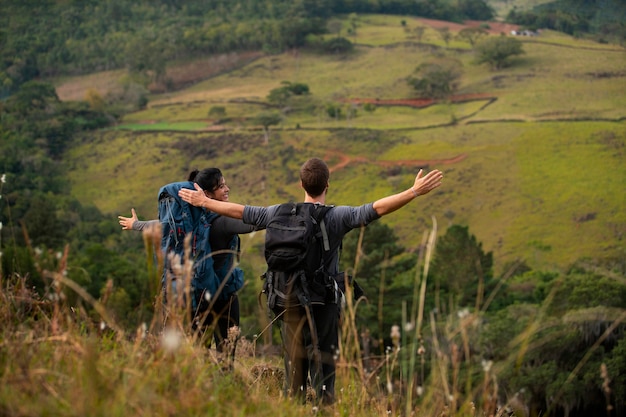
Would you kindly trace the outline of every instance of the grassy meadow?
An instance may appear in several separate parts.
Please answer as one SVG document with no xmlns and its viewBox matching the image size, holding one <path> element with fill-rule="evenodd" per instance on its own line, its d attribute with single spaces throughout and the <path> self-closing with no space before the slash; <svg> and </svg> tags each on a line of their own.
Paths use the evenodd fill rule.
<svg viewBox="0 0 626 417">
<path fill-rule="evenodd" d="M 358 22 L 355 53 L 345 56 L 326 56 L 300 51 L 262 57 L 249 64 L 205 80 L 183 90 L 151 96 L 147 109 L 126 116 L 114 130 L 97 132 L 72 149 L 68 159 L 75 196 L 94 203 L 113 218 L 135 206 L 144 218 L 156 217 L 155 194 L 161 184 L 183 179 L 192 167 L 221 166 L 231 187 L 231 201 L 263 205 L 301 197 L 295 174 L 300 163 L 312 156 L 342 158 L 348 163 L 333 171 L 330 204 L 359 204 L 409 187 L 418 166 L 441 168 L 446 173 L 444 187 L 386 219 L 409 249 L 419 244 L 420 231 L 429 228 L 434 215 L 442 225 L 465 224 L 494 256 L 497 268 L 513 259 L 524 258 L 536 267 L 562 268 L 582 256 L 594 257 L 623 252 L 625 166 L 624 159 L 626 92 L 623 47 L 596 44 L 547 31 L 534 38 L 521 38 L 525 53 L 513 59 L 509 68 L 498 71 L 473 64 L 474 56 L 467 42 L 445 47 L 434 28 L 428 29 L 418 45 L 409 28 L 426 23 L 410 18 L 403 28 L 400 16 L 361 16 Z M 416 66 L 434 56 L 449 56 L 460 60 L 464 67 L 458 94 L 480 94 L 489 97 L 462 102 L 442 102 L 427 107 L 377 106 L 370 111 L 349 101 L 356 98 L 411 99 L 415 96 L 405 80 Z M 270 127 L 270 145 L 265 147 L 261 128 L 252 118 L 260 113 L 280 110 L 267 102 L 266 95 L 284 81 L 306 83 L 312 92 L 289 111 L 283 111 L 281 124 Z M 324 111 L 329 102 L 343 109 L 341 117 L 331 117 Z M 210 116 L 213 107 L 224 107 L 223 116 Z"/>
<path fill-rule="evenodd" d="M 626 50 L 617 46 L 596 44 L 550 32 L 522 40 L 526 53 L 512 60 L 510 67 L 497 71 L 475 65 L 470 45 L 456 39 L 446 45 L 434 27 L 428 26 L 419 43 L 411 29 L 429 22 L 396 16 L 359 16 L 354 54 L 333 57 L 299 50 L 277 55 L 253 55 L 244 66 L 239 59 L 185 89 L 150 95 L 146 109 L 125 116 L 117 125 L 78 137 L 65 156 L 73 193 L 82 203 L 95 205 L 117 225 L 117 214 L 129 215 L 133 206 L 143 220 L 157 217 L 156 191 L 164 184 L 185 179 L 190 169 L 220 166 L 231 189 L 230 201 L 264 205 L 303 198 L 296 171 L 308 157 L 324 157 L 332 171 L 328 204 L 359 204 L 410 188 L 419 168 L 443 170 L 443 186 L 384 219 L 408 251 L 418 252 L 415 277 L 402 276 L 414 289 L 401 300 L 402 321 L 389 349 L 362 362 L 356 318 L 360 305 L 353 303 L 348 290 L 338 355 L 336 405 L 320 408 L 287 400 L 281 391 L 283 360 L 256 342 L 271 340 L 272 328 L 260 325 L 254 337 L 240 339 L 234 363 L 203 346 L 207 338 L 188 333 L 187 304 L 169 299 L 169 327 L 163 332 L 160 299 L 154 295 L 154 318 L 132 331 L 121 329 L 109 312 L 115 304 L 112 280 L 97 301 L 67 278 L 67 257 L 73 254 L 35 253 L 36 267 L 51 288 L 45 299 L 31 291 L 24 276 L 0 282 L 0 415 L 15 416 L 338 416 L 525 416 L 524 392 L 498 392 L 507 377 L 498 372 L 540 350 L 541 344 L 562 343 L 558 325 L 608 324 L 596 344 L 560 381 L 545 368 L 545 380 L 555 379 L 554 404 L 579 404 L 584 392 L 568 391 L 585 361 L 598 352 L 602 337 L 626 321 L 624 309 L 578 309 L 574 318 L 550 313 L 562 274 L 540 304 L 524 302 L 498 313 L 511 314 L 511 321 L 486 316 L 487 303 L 476 301 L 476 310 L 438 310 L 425 308 L 426 281 L 436 240 L 451 225 L 467 226 L 486 251 L 494 252 L 495 276 L 507 280 L 505 264 L 520 258 L 537 271 L 537 281 L 583 257 L 625 256 L 626 186 Z M 454 57 L 464 65 L 458 95 L 479 95 L 465 101 L 441 101 L 426 107 L 378 105 L 368 110 L 353 99 L 413 99 L 415 95 L 405 80 L 419 64 L 440 56 Z M 67 100 L 82 98 L 89 89 L 106 92 L 125 74 L 113 72 L 57 81 Z M 312 94 L 294 101 L 288 110 L 268 103 L 267 94 L 285 81 L 308 84 Z M 497 365 L 471 349 L 486 332 L 499 333 L 506 325 L 511 338 L 494 341 L 506 353 Z M 242 236 L 242 265 L 260 275 L 264 268 L 260 247 L 263 233 Z M 269 128 L 269 144 L 254 117 L 267 111 L 281 112 L 282 122 Z M 156 271 L 150 264 L 155 235 L 144 234 L 149 272 Z M 540 3 L 544 0 L 499 1 L 502 8 Z M 94 309 L 92 313 L 65 298 L 69 292 Z M 330 117 L 325 109 L 330 103 L 343 109 L 340 117 Z M 514 282 L 517 291 L 534 290 L 536 282 Z M 187 63 L 168 67 L 168 73 L 201 66 Z M 246 286 L 260 286 L 257 278 L 246 280 Z M 224 113 L 216 116 L 215 107 L 223 107 Z M 607 408 L 596 415 L 612 415 Z"/>
</svg>

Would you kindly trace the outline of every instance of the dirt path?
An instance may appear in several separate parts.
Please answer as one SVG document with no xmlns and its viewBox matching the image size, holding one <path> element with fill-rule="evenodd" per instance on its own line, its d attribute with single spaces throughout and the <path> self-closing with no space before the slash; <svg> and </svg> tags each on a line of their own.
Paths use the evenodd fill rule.
<svg viewBox="0 0 626 417">
<path fill-rule="evenodd" d="M 403 166 L 414 167 L 427 167 L 431 165 L 443 165 L 454 164 L 463 160 L 468 156 L 465 154 L 460 154 L 452 158 L 443 159 L 421 160 L 407 160 L 385 161 L 371 161 L 364 157 L 352 157 L 336 150 L 332 150 L 327 152 L 324 158 L 325 160 L 329 160 L 332 158 L 339 158 L 339 162 L 329 167 L 331 173 L 341 170 L 351 163 L 365 163 L 374 164 L 383 167 Z"/>
<path fill-rule="evenodd" d="M 452 22 L 423 18 L 416 18 L 416 21 L 436 29 L 447 27 L 453 32 L 457 32 L 465 28 L 474 27 L 481 27 L 488 26 L 487 32 L 495 35 L 503 33 L 508 34 L 513 30 L 518 30 L 520 26 L 507 23 L 491 21 L 486 22 L 482 21 L 466 21 L 462 24 Z"/>
<path fill-rule="evenodd" d="M 366 98 L 352 98 L 343 100 L 355 104 L 362 104 L 369 103 L 381 106 L 406 106 L 420 108 L 427 107 L 438 102 L 438 100 L 428 98 L 418 99 L 420 98 L 408 99 L 388 99 Z M 454 103 L 459 103 L 477 100 L 486 100 L 495 98 L 492 94 L 484 93 L 478 93 L 474 94 L 469 94 L 455 95 L 447 98 L 448 101 Z"/>
</svg>

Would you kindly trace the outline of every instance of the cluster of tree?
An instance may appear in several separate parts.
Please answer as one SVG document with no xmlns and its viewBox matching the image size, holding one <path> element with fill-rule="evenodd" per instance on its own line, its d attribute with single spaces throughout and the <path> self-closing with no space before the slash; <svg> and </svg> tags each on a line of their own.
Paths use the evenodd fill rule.
<svg viewBox="0 0 626 417">
<path fill-rule="evenodd" d="M 611 41 L 624 42 L 626 38 L 626 4 L 620 0 L 560 0 L 536 6 L 532 10 L 522 11 L 513 8 L 507 17 L 507 21 L 520 25 L 532 30 L 544 28 L 560 31 L 571 35 L 580 36 L 584 34 L 593 34 L 601 41 Z"/>
<path fill-rule="evenodd" d="M 545 410 L 546 404 L 554 410 L 586 412 L 596 409 L 606 400 L 599 368 L 603 365 L 611 379 L 613 404 L 626 403 L 625 323 L 617 321 L 626 303 L 626 265 L 622 259 L 596 264 L 581 261 L 562 273 L 535 271 L 522 263 L 501 279 L 493 275 L 493 254 L 484 251 L 480 242 L 464 226 L 453 226 L 438 240 L 427 281 L 425 310 L 436 319 L 435 326 L 446 326 L 457 313 L 466 309 L 481 316 L 469 341 L 471 356 L 498 364 L 501 392 L 525 392 L 524 401 L 536 410 Z M 61 103 L 50 84 L 29 81 L 0 106 L 0 165 L 3 169 L 0 185 L 0 273 L 3 278 L 28 277 L 28 285 L 43 293 L 50 288 L 42 268 L 52 268 L 64 246 L 69 244 L 68 277 L 82 286 L 96 299 L 107 298 L 107 305 L 120 324 L 131 329 L 151 316 L 150 282 L 139 240 L 133 233 L 121 233 L 116 223 L 92 206 L 84 206 L 70 196 L 60 156 L 85 130 L 99 128 L 108 123 L 108 117 L 83 103 Z M 378 344 L 371 351 L 384 352 L 389 327 L 403 322 L 403 304 L 415 290 L 417 254 L 408 252 L 400 245 L 392 230 L 382 222 L 375 222 L 366 229 L 358 252 L 359 231 L 351 232 L 344 241 L 342 260 L 345 271 L 353 271 L 357 252 L 360 256 L 355 275 L 369 301 L 360 304 L 357 316 L 359 326 L 366 328 Z M 306 84 L 284 83 L 281 88 L 296 96 L 310 92 Z M 475 359 L 466 373 L 481 372 Z M 444 334 L 425 329 L 424 334 Z M 254 315 L 255 311 L 245 309 L 244 314 Z M 241 298 L 256 302 L 253 296 Z"/>
<path fill-rule="evenodd" d="M 420 97 L 439 99 L 448 97 L 456 92 L 463 72 L 463 65 L 458 59 L 447 57 L 434 57 L 419 65 L 405 81 L 415 90 Z M 487 37 L 481 40 L 482 35 L 480 31 L 466 32 L 464 36 L 469 37 L 468 42 L 472 43 L 475 55 L 474 64 L 486 64 L 495 70 L 510 66 L 512 57 L 524 54 L 522 42 L 515 38 L 506 36 Z"/>
<path fill-rule="evenodd" d="M 546 272 L 533 270 L 522 261 L 512 263 L 506 267 L 504 277 L 494 277 L 492 252 L 484 252 L 481 244 L 466 226 L 453 225 L 438 240 L 427 278 L 425 314 L 434 318 L 435 330 L 428 323 L 423 331 L 427 352 L 434 352 L 434 337 L 438 338 L 437 345 L 451 355 L 452 345 L 463 346 L 467 342 L 467 351 L 471 355 L 461 367 L 461 378 L 470 378 L 483 372 L 487 362 L 498 369 L 499 403 L 507 403 L 507 396 L 518 395 L 532 416 L 545 413 L 559 415 L 590 415 L 610 404 L 623 411 L 626 406 L 626 322 L 623 307 L 626 303 L 626 262 L 622 259 L 610 259 L 600 262 L 580 261 L 564 272 Z M 347 271 L 353 271 L 358 254 L 356 280 L 364 290 L 368 302 L 359 302 L 357 317 L 360 333 L 373 336 L 370 353 L 382 355 L 391 343 L 388 333 L 392 325 L 404 323 L 403 311 L 411 311 L 412 306 L 402 307 L 415 292 L 417 254 L 409 254 L 398 243 L 392 229 L 378 221 L 365 228 L 359 251 L 359 231 L 352 232 L 344 239 L 342 266 Z M 467 330 L 470 334 L 464 339 L 460 333 L 448 340 L 452 323 L 473 311 L 480 318 Z"/>
<path fill-rule="evenodd" d="M 306 46 L 308 38 L 316 49 L 333 52 L 350 50 L 351 44 L 346 39 L 338 37 L 322 43 L 310 35 L 327 33 L 326 22 L 331 15 L 350 12 L 405 14 L 452 20 L 477 19 L 489 19 L 494 15 L 484 0 L 381 0 L 374 2 L 367 0 L 320 1 L 262 0 L 217 1 L 189 0 L 111 0 L 105 1 L 93 0 L 60 2 L 52 0 L 32 1 L 7 0 L 0 3 L 0 96 L 5 96 L 17 90 L 20 84 L 36 77 L 83 73 L 120 68 L 124 68 L 148 74 L 155 80 L 163 81 L 167 62 L 197 55 L 246 50 L 264 50 L 270 52 L 279 52 L 289 48 Z"/>
<path fill-rule="evenodd" d="M 147 283 L 146 272 L 141 261 L 143 252 L 137 241 L 121 235 L 117 226 L 109 217 L 103 216 L 95 206 L 84 205 L 70 195 L 70 189 L 61 156 L 83 132 L 108 126 L 111 117 L 100 111 L 93 110 L 86 102 L 60 102 L 53 85 L 36 81 L 25 82 L 12 96 L 0 103 L 0 172 L 2 179 L 0 186 L 0 274 L 4 277 L 22 276 L 28 278 L 29 285 L 42 295 L 50 289 L 43 269 L 52 263 L 68 244 L 71 252 L 68 276 L 81 285 L 95 298 L 99 298 L 108 279 L 113 278 L 116 290 L 113 299 L 123 300 L 122 322 L 136 318 L 125 313 L 137 309 L 146 299 Z"/>
</svg>

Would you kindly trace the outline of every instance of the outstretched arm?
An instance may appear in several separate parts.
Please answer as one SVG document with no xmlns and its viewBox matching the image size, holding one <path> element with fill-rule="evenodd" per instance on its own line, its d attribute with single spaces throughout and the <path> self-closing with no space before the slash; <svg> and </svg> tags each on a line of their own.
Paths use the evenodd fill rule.
<svg viewBox="0 0 626 417">
<path fill-rule="evenodd" d="M 122 227 L 122 230 L 132 230 L 133 228 L 133 223 L 138 220 L 136 213 L 134 208 L 131 208 L 131 217 L 118 216 L 119 222 L 119 223 Z"/>
<path fill-rule="evenodd" d="M 185 188 L 179 190 L 179 196 L 185 201 L 195 206 L 206 208 L 211 211 L 231 218 L 242 219 L 243 215 L 244 206 L 239 204 L 221 201 L 208 198 L 204 193 L 200 186 L 196 183 L 194 183 L 195 190 L 183 189 Z"/>
<path fill-rule="evenodd" d="M 143 231 L 155 226 L 160 222 L 156 218 L 155 220 L 143 221 L 138 220 L 138 218 L 134 209 L 131 209 L 131 217 L 118 216 L 119 222 L 122 227 L 122 230 L 128 230 Z"/>
<path fill-rule="evenodd" d="M 391 213 L 404 206 L 418 196 L 426 194 L 441 185 L 443 174 L 440 170 L 433 170 L 424 176 L 421 168 L 415 179 L 414 185 L 410 188 L 400 193 L 388 196 L 378 200 L 373 203 L 374 210 L 381 216 Z"/>
</svg>

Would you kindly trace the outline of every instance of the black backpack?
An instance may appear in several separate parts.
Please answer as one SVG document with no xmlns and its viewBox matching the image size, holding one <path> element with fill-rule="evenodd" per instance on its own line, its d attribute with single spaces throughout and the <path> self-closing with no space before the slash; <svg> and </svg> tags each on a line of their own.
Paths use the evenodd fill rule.
<svg viewBox="0 0 626 417">
<path fill-rule="evenodd" d="M 265 280 L 262 293 L 266 294 L 268 307 L 277 316 L 281 316 L 285 309 L 303 307 L 307 308 L 312 304 L 324 304 L 336 302 L 336 288 L 334 279 L 330 277 L 325 266 L 325 261 L 330 253 L 329 241 L 323 218 L 332 206 L 308 203 L 287 203 L 279 206 L 273 217 L 266 226 L 265 255 L 268 269 L 262 277 Z"/>
</svg>

